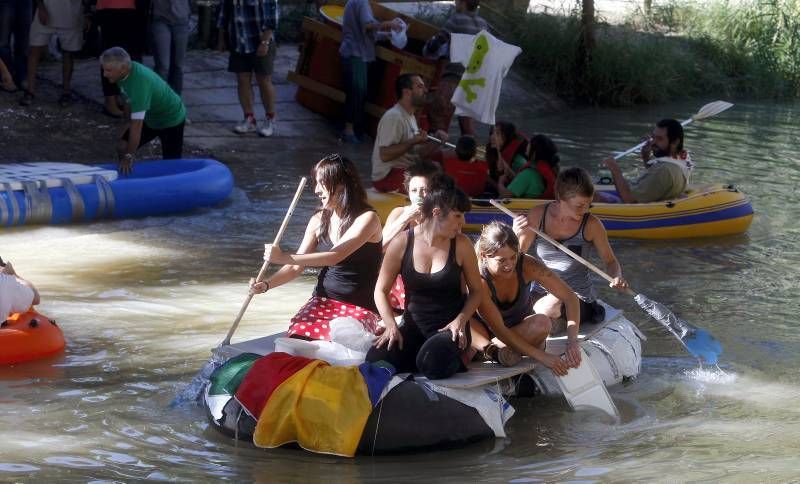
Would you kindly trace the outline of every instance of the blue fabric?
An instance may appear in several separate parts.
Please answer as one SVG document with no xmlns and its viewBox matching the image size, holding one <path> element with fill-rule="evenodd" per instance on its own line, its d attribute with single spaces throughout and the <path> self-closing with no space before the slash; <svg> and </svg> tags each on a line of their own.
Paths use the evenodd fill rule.
<svg viewBox="0 0 800 484">
<path fill-rule="evenodd" d="M 374 17 L 368 0 L 348 0 L 344 10 L 342 24 L 342 32 L 343 36 L 339 52 L 341 56 L 345 58 L 352 57 L 358 57 L 365 62 L 371 62 L 375 60 L 375 37 L 373 32 L 367 34 L 366 25 L 379 23 Z"/>
<path fill-rule="evenodd" d="M 261 34 L 268 29 L 273 31 L 273 42 L 277 31 L 279 13 L 277 0 L 224 0 L 220 5 L 217 27 L 226 31 L 229 50 L 242 54 L 256 53 L 261 39 Z"/>
<path fill-rule="evenodd" d="M 367 386 L 370 400 L 374 407 L 380 400 L 383 390 L 389 382 L 395 373 L 394 367 L 385 363 L 381 366 L 381 362 L 375 363 L 366 362 L 359 365 L 359 369 Z"/>
</svg>

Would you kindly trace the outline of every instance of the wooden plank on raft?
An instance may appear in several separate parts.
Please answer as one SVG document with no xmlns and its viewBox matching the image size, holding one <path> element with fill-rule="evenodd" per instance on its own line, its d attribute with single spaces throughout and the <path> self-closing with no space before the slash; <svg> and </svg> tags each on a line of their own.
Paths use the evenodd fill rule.
<svg viewBox="0 0 800 484">
<path fill-rule="evenodd" d="M 342 91 L 317 81 L 307 76 L 289 70 L 287 77 L 288 80 L 302 88 L 323 96 L 327 98 L 340 103 L 344 103 L 346 94 Z M 369 114 L 379 119 L 385 113 L 386 109 L 380 106 L 370 103 L 365 103 L 365 111 Z"/>
</svg>

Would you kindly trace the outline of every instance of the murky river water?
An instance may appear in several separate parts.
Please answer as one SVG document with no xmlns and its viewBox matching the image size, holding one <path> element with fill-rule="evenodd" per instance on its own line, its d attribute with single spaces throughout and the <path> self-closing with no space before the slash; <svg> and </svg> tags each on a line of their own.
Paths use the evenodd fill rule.
<svg viewBox="0 0 800 484">
<path fill-rule="evenodd" d="M 276 156 L 258 167 L 234 167 L 238 188 L 226 207 L 191 216 L 101 223 L 69 227 L 27 228 L 0 232 L 0 253 L 40 287 L 44 302 L 39 309 L 60 321 L 69 342 L 65 354 L 50 361 L 0 369 L 0 481 L 164 479 L 168 480 L 339 481 L 424 479 L 510 481 L 729 480 L 745 481 L 788 480 L 800 477 L 800 406 L 800 331 L 796 326 L 800 229 L 795 221 L 800 173 L 796 144 L 800 107 L 741 103 L 719 117 L 687 128 L 687 143 L 697 161 L 696 182 L 733 182 L 751 197 L 757 216 L 748 234 L 733 238 L 658 242 L 612 241 L 632 285 L 722 340 L 725 352 L 721 360 L 728 377 L 700 370 L 665 331 L 647 318 L 630 299 L 601 289 L 604 299 L 620 307 L 648 335 L 643 370 L 638 380 L 610 390 L 625 416 L 621 424 L 611 425 L 591 413 L 573 413 L 559 400 L 515 401 L 517 413 L 508 424 L 509 438 L 453 450 L 389 457 L 328 458 L 293 450 L 264 451 L 229 439 L 209 428 L 201 408 L 167 408 L 179 388 L 194 375 L 227 331 L 246 294 L 246 281 L 261 266 L 261 244 L 272 239 L 300 174 L 304 174 L 312 157 Z M 574 163 L 594 170 L 603 153 L 629 147 L 665 109 L 578 111 L 528 121 L 514 120 L 528 132 L 557 133 L 564 167 Z M 313 275 L 254 299 L 234 339 L 247 339 L 279 331 L 312 290 Z M 283 245 L 295 247 L 315 201 L 308 191 Z M 673 109 L 683 119 L 703 103 L 686 103 Z M 364 169 L 369 149 L 359 149 Z"/>
</svg>

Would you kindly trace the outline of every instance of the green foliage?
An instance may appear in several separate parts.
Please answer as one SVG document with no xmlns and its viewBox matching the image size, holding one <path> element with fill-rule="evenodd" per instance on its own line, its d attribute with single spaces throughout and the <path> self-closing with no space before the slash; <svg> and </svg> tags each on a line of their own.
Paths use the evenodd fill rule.
<svg viewBox="0 0 800 484">
<path fill-rule="evenodd" d="M 800 97 L 800 0 L 746 0 L 733 3 L 726 0 L 663 0 L 655 3 L 649 15 L 638 9 L 624 25 L 595 24 L 595 42 L 587 69 L 578 60 L 582 30 L 579 10 L 560 16 L 485 8 L 481 10 L 505 41 L 522 47 L 523 51 L 516 63 L 533 82 L 572 102 L 606 105 L 626 105 L 638 103 L 659 103 L 678 98 L 698 96 Z M 443 24 L 447 12 L 433 9 L 417 14 L 434 24 Z"/>
</svg>

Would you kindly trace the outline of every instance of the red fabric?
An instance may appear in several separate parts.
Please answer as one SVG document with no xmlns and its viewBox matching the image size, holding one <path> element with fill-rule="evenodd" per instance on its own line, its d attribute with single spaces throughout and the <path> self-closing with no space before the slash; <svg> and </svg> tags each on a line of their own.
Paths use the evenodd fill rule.
<svg viewBox="0 0 800 484">
<path fill-rule="evenodd" d="M 542 160 L 538 160 L 535 167 L 545 181 L 545 191 L 540 196 L 540 198 L 547 199 L 555 199 L 554 187 L 556 178 L 556 174 L 550 164 L 546 161 Z"/>
<path fill-rule="evenodd" d="M 443 155 L 443 166 L 445 173 L 453 178 L 457 186 L 463 190 L 468 195 L 472 197 L 478 196 L 484 194 L 489 171 L 488 162 L 481 160 L 477 160 L 473 162 L 466 162 L 461 160 L 456 156 L 454 151 L 451 150 Z"/>
<path fill-rule="evenodd" d="M 392 168 L 389 174 L 384 178 L 380 180 L 372 182 L 375 189 L 380 192 L 391 192 L 396 191 L 401 193 L 405 193 L 404 181 L 405 175 L 405 170 L 401 168 Z"/>
<path fill-rule="evenodd" d="M 287 335 L 292 336 L 297 336 L 310 339 L 330 341 L 330 320 L 340 317 L 351 317 L 361 322 L 365 329 L 374 334 L 376 331 L 379 318 L 374 312 L 359 306 L 324 297 L 313 296 L 298 312 L 291 320 Z"/>
<path fill-rule="evenodd" d="M 502 158 L 510 164 L 512 163 L 514 157 L 522 147 L 523 144 L 527 146 L 528 140 L 524 133 L 516 132 L 513 139 L 508 142 L 505 147 L 502 151 Z M 518 154 L 520 154 L 527 158 L 524 152 Z"/>
<path fill-rule="evenodd" d="M 393 309 L 403 311 L 405 308 L 405 290 L 403 281 L 402 276 L 398 274 L 394 283 L 390 291 L 390 304 Z"/>
<path fill-rule="evenodd" d="M 236 392 L 235 397 L 251 416 L 258 419 L 263 409 L 274 390 L 278 387 L 287 379 L 314 360 L 281 352 L 275 352 L 258 359 L 246 375 Z"/>
</svg>

